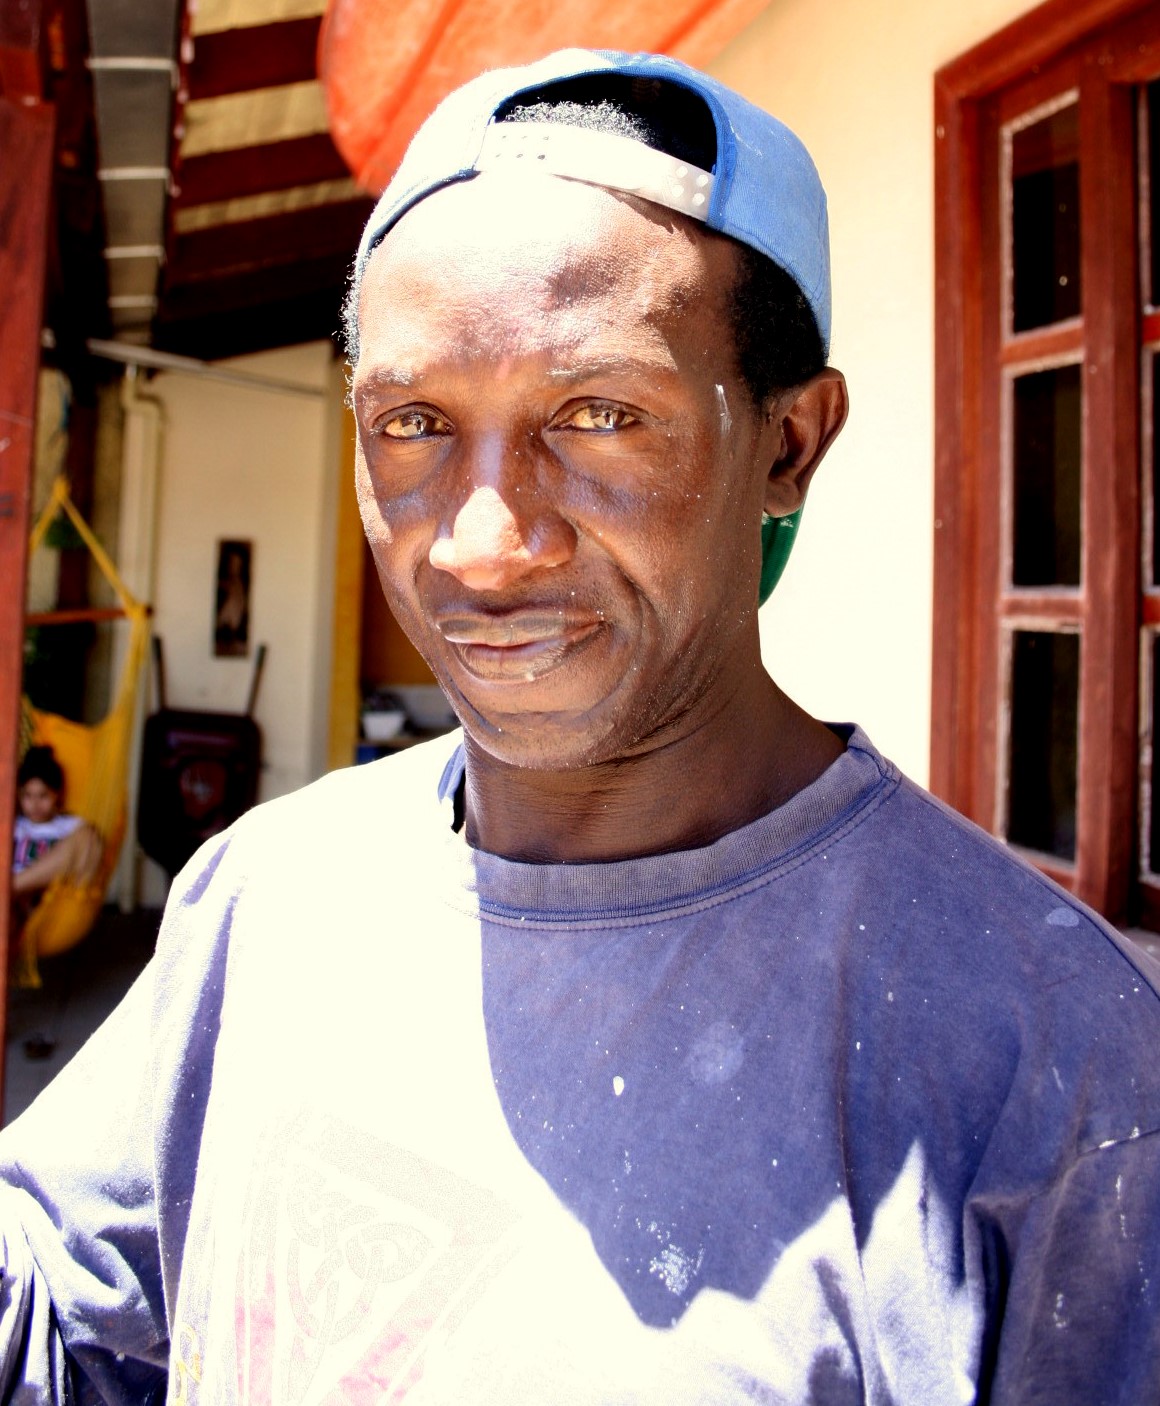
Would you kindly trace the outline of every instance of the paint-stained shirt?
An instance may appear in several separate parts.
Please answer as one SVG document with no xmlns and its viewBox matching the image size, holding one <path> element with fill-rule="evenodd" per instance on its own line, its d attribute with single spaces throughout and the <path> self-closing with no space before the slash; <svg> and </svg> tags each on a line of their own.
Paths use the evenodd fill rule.
<svg viewBox="0 0 1160 1406">
<path fill-rule="evenodd" d="M 155 959 L 122 1007 L 51 1089 L 0 1140 L 6 1292 L 0 1310 L 5 1389 L 29 1382 L 37 1399 L 133 1401 L 272 1404 L 405 1401 L 410 1406 L 672 1406 L 743 1403 L 1096 1406 L 1157 1401 L 1160 1391 L 1160 1001 L 1148 962 L 1077 902 L 905 779 L 856 730 L 828 772 L 778 810 L 702 849 L 609 864 L 522 865 L 471 849 L 449 820 L 463 758 L 443 741 L 343 774 L 256 810 L 200 852 L 176 882 Z"/>
</svg>

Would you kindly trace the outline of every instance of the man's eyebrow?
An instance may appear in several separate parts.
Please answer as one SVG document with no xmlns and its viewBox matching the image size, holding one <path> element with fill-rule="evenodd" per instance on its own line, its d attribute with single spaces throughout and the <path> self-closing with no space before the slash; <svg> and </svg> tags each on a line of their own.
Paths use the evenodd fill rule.
<svg viewBox="0 0 1160 1406">
<path fill-rule="evenodd" d="M 656 358 L 611 354 L 604 357 L 593 357 L 565 366 L 547 368 L 547 376 L 559 380 L 582 381 L 592 376 L 616 372 L 630 374 L 652 375 L 674 371 L 675 367 L 673 357 L 659 354 Z"/>
<path fill-rule="evenodd" d="M 413 370 L 385 365 L 376 365 L 360 372 L 356 367 L 355 380 L 356 392 L 374 390 L 381 386 L 401 387 L 405 388 L 413 386 L 419 378 Z"/>
</svg>

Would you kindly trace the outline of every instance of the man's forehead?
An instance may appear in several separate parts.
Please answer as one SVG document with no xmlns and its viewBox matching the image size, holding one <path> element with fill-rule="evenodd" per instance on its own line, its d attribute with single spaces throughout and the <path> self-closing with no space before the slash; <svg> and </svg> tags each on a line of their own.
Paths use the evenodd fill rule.
<svg viewBox="0 0 1160 1406">
<path fill-rule="evenodd" d="M 419 130 L 368 222 L 356 259 L 351 310 L 370 254 L 406 213 L 449 185 L 470 180 L 499 163 L 530 170 L 551 156 L 536 144 L 559 145 L 559 173 L 621 191 L 645 193 L 662 207 L 693 211 L 705 226 L 769 258 L 796 282 L 814 315 L 823 344 L 828 343 L 830 312 L 828 239 L 825 198 L 816 169 L 800 141 L 780 122 L 710 76 L 663 55 L 568 50 L 521 67 L 484 73 L 448 96 Z M 593 117 L 604 101 L 645 128 L 628 139 L 608 132 Z M 563 114 L 565 108 L 582 108 L 594 121 Z M 592 129 L 560 134 L 557 122 Z M 560 114 L 545 128 L 545 117 L 558 107 Z M 620 155 L 604 152 L 607 143 L 619 145 Z M 503 130 L 527 122 L 527 132 Z"/>
<path fill-rule="evenodd" d="M 436 307 L 455 300 L 502 298 L 506 290 L 538 303 L 544 313 L 564 314 L 606 303 L 624 315 L 641 312 L 651 317 L 679 312 L 694 301 L 732 288 L 737 254 L 729 242 L 653 206 L 594 187 L 548 176 L 532 180 L 488 174 L 439 192 L 409 211 L 372 254 L 362 289 L 360 325 L 385 317 L 409 322 L 429 304 Z"/>
</svg>

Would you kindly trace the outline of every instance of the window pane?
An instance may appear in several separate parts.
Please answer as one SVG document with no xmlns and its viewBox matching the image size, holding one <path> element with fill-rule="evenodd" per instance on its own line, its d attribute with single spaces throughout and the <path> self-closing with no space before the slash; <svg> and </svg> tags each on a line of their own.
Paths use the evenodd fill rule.
<svg viewBox="0 0 1160 1406">
<path fill-rule="evenodd" d="M 1012 134 L 1012 229 L 1013 329 L 1017 332 L 1056 322 L 1080 314 L 1080 254 L 1078 128 L 1078 105 L 1074 103 Z"/>
<path fill-rule="evenodd" d="M 1080 584 L 1081 546 L 1081 378 L 1079 365 L 1069 365 L 1018 377 L 1013 381 L 1013 464 L 1014 504 L 1012 584 L 1018 587 Z"/>
<path fill-rule="evenodd" d="M 1010 754 L 1008 776 L 1008 838 L 1014 843 L 1070 861 L 1075 858 L 1076 822 L 1077 730 L 1080 644 L 1078 634 L 1015 631 L 1012 643 Z"/>
</svg>

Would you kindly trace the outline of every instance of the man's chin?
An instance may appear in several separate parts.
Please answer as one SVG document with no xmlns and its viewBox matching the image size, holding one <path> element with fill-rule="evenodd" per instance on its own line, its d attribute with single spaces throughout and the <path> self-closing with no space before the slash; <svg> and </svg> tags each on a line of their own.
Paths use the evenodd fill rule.
<svg viewBox="0 0 1160 1406">
<path fill-rule="evenodd" d="M 460 708 L 460 716 L 470 755 L 481 761 L 487 759 L 508 767 L 544 772 L 574 771 L 614 759 L 626 751 L 613 726 L 601 726 L 600 708 L 571 712 L 525 712 L 484 716 L 468 706 Z"/>
</svg>

